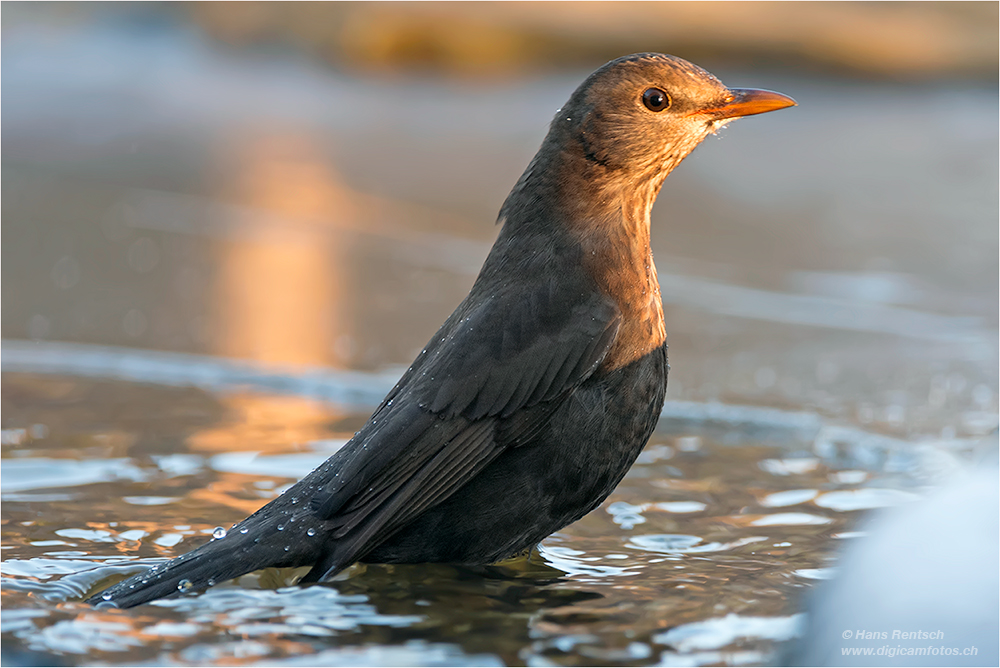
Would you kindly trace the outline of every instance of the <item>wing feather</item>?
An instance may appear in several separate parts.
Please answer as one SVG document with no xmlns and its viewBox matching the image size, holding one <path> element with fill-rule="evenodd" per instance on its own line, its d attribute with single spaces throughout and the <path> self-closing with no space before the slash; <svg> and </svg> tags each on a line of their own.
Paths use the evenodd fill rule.
<svg viewBox="0 0 1000 668">
<path fill-rule="evenodd" d="M 371 549 L 377 542 L 454 492 L 479 472 L 504 449 L 528 442 L 559 404 L 597 368 L 616 337 L 621 317 L 615 303 L 596 292 L 572 293 L 549 281 L 531 294 L 500 294 L 468 300 L 452 315 L 369 422 L 343 450 L 343 463 L 329 462 L 317 472 L 320 490 L 313 497 L 313 508 L 321 518 L 332 522 L 337 544 L 312 577 L 332 573 Z"/>
</svg>

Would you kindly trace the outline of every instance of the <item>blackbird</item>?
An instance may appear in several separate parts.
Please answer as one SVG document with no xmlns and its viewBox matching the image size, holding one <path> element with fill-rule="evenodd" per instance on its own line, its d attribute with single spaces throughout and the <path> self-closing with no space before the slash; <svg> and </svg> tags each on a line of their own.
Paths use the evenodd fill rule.
<svg viewBox="0 0 1000 668">
<path fill-rule="evenodd" d="M 651 435 L 664 401 L 668 370 L 661 300 L 650 244 L 650 210 L 666 175 L 705 138 L 734 118 L 790 107 L 796 103 L 783 94 L 753 89 L 729 89 L 710 73 L 678 57 L 646 52 L 613 60 L 590 75 L 557 113 L 540 148 L 501 207 L 498 220 L 503 227 L 468 296 L 448 318 L 356 436 L 310 474 L 221 537 L 90 597 L 89 602 L 127 607 L 214 584 L 265 567 L 311 567 L 302 582 L 324 581 L 354 562 L 490 564 L 523 551 L 597 507 L 623 478 Z"/>
</svg>

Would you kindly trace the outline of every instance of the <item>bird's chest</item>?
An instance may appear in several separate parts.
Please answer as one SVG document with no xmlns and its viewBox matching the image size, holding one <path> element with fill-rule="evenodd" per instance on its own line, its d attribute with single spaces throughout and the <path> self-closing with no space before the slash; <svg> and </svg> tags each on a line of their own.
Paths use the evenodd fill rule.
<svg viewBox="0 0 1000 668">
<path fill-rule="evenodd" d="M 663 406 L 667 381 L 666 347 L 662 345 L 643 357 L 621 368 L 588 380 L 569 398 L 550 424 L 551 434 L 573 446 L 565 448 L 561 456 L 563 487 L 576 489 L 580 495 L 593 499 L 595 505 L 612 491 L 631 466 L 652 434 Z M 574 485 L 565 485 L 565 480 L 574 480 Z"/>
<path fill-rule="evenodd" d="M 602 367 L 606 372 L 623 368 L 645 357 L 662 346 L 667 341 L 663 316 L 661 295 L 655 266 L 650 252 L 643 256 L 631 258 L 631 262 L 623 263 L 602 277 L 609 295 L 615 300 L 622 315 L 622 321 L 615 341 L 605 358 Z"/>
</svg>

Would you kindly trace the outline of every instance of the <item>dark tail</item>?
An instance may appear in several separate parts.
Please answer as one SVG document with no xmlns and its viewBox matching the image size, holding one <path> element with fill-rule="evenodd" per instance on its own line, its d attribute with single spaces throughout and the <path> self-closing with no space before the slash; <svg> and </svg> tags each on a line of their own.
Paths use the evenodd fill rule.
<svg viewBox="0 0 1000 668">
<path fill-rule="evenodd" d="M 261 568 L 312 565 L 319 560 L 323 552 L 324 540 L 305 522 L 288 521 L 287 515 L 279 530 L 271 522 L 253 522 L 253 516 L 229 532 L 225 537 L 213 540 L 177 558 L 131 577 L 89 598 L 86 602 L 93 605 L 108 603 L 120 608 L 129 608 L 161 598 L 203 589 Z"/>
</svg>

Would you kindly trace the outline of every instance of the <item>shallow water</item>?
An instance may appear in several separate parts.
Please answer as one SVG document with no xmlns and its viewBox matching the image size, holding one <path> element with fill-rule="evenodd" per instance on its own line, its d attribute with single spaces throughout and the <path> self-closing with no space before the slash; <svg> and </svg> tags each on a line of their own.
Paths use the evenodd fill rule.
<svg viewBox="0 0 1000 668">
<path fill-rule="evenodd" d="M 134 663 L 447 664 L 647 665 L 653 663 L 767 663 L 777 643 L 798 633 L 801 590 L 832 574 L 832 551 L 859 534 L 851 529 L 863 510 L 905 502 L 920 492 L 941 466 L 910 444 L 857 431 L 839 434 L 840 449 L 828 447 L 837 430 L 793 413 L 746 408 L 736 420 L 672 406 L 634 469 L 600 509 L 546 540 L 531 557 L 481 569 L 440 565 L 352 567 L 329 585 L 284 588 L 298 572 L 268 570 L 207 591 L 126 611 L 93 609 L 79 601 L 110 582 L 209 540 L 216 527 L 229 527 L 309 471 L 348 439 L 367 414 L 290 393 L 283 396 L 256 391 L 216 392 L 70 376 L 6 373 L 3 379 L 4 422 L 26 426 L 4 431 L 2 635 L 5 649 L 52 653 L 72 662 Z M 971 445 L 950 444 L 956 462 Z M 290 386 L 306 389 L 308 384 L 291 377 Z M 670 416 L 671 411 L 691 414 L 688 420 Z"/>
<path fill-rule="evenodd" d="M 672 368 L 663 420 L 638 464 L 602 508 L 547 540 L 532 558 L 484 570 L 434 566 L 352 568 L 331 585 L 284 589 L 293 573 L 268 572 L 197 595 L 126 611 L 93 610 L 79 601 L 104 583 L 186 550 L 257 508 L 342 445 L 468 289 L 493 239 L 496 210 L 537 146 L 551 115 L 585 73 L 505 82 L 354 79 L 287 55 L 221 50 L 178 26 L 48 25 L 3 34 L 2 248 L 2 637 L 6 663 L 577 664 L 766 664 L 777 644 L 798 632 L 801 593 L 832 573 L 837 548 L 857 537 L 855 523 L 868 509 L 906 501 L 964 463 L 976 440 L 997 426 L 997 104 L 995 88 L 956 81 L 911 85 L 803 78 L 765 72 L 716 72 L 731 85 L 771 87 L 797 97 L 799 108 L 741 121 L 705 143 L 668 179 L 654 213 L 653 245 L 663 291 Z"/>
</svg>

